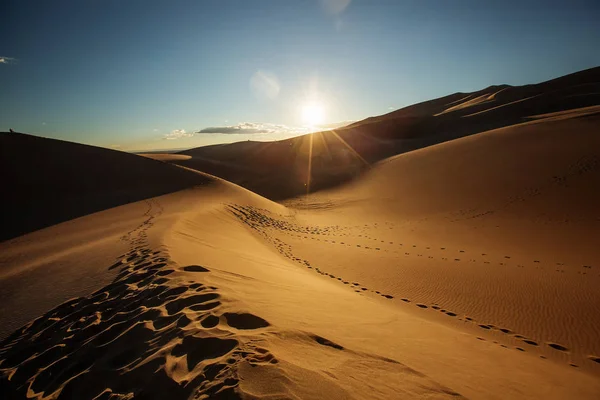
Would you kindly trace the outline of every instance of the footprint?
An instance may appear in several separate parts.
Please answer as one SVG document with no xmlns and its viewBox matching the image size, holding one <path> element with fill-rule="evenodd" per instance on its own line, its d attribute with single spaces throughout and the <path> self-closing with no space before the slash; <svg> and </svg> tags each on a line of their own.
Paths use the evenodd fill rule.
<svg viewBox="0 0 600 400">
<path fill-rule="evenodd" d="M 530 345 L 534 346 L 538 346 L 537 342 L 536 342 L 532 340 L 526 339 L 522 341 Z"/>
<path fill-rule="evenodd" d="M 316 335 L 311 335 L 310 337 L 318 343 L 325 346 L 331 347 L 338 350 L 344 350 L 344 347 L 333 342 L 320 336 Z"/>
<path fill-rule="evenodd" d="M 483 329 L 489 330 L 490 328 L 491 330 L 491 327 L 487 325 L 483 324 L 479 324 L 478 326 Z"/>
<path fill-rule="evenodd" d="M 188 370 L 193 370 L 198 363 L 204 360 L 220 357 L 230 352 L 238 345 L 238 341 L 233 339 L 223 339 L 214 337 L 202 338 L 191 336 L 187 336 L 183 338 L 182 343 L 175 346 L 172 351 L 172 355 L 179 357 L 187 355 Z"/>
<path fill-rule="evenodd" d="M 191 265 L 183 268 L 184 271 L 191 272 L 209 272 L 209 270 L 204 267 L 197 265 Z"/>
<path fill-rule="evenodd" d="M 562 351 L 564 352 L 568 351 L 568 348 L 559 344 L 555 343 L 548 342 L 547 345 L 552 348 L 556 350 Z"/>
<path fill-rule="evenodd" d="M 219 318 L 213 315 L 209 315 L 202 319 L 200 323 L 201 323 L 202 327 L 207 328 L 212 328 L 218 325 L 219 321 Z"/>
<path fill-rule="evenodd" d="M 189 306 L 196 306 L 202 303 L 205 303 L 220 297 L 217 293 L 208 293 L 204 294 L 193 295 L 188 297 L 180 298 L 173 300 L 165 305 L 169 315 L 174 315 L 172 314 L 178 313 L 185 308 L 188 307 L 196 311 L 201 311 L 196 307 L 192 308 Z"/>
<path fill-rule="evenodd" d="M 417 303 L 416 306 L 424 309 L 428 308 L 428 306 L 424 304 L 420 303 Z"/>
<path fill-rule="evenodd" d="M 600 364 L 600 357 L 591 355 L 587 357 L 592 361 Z"/>
<path fill-rule="evenodd" d="M 449 316 L 453 317 L 457 316 L 457 314 L 453 312 L 447 311 L 445 314 Z"/>
<path fill-rule="evenodd" d="M 244 330 L 264 328 L 271 325 L 265 320 L 259 317 L 249 313 L 235 313 L 231 312 L 223 314 L 226 320 L 228 325 L 232 327 L 237 329 Z"/>
</svg>

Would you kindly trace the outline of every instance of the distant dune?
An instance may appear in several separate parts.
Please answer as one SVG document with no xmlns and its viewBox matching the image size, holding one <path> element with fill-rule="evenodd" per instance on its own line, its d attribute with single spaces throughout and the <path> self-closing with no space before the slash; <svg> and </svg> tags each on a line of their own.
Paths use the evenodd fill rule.
<svg viewBox="0 0 600 400">
<path fill-rule="evenodd" d="M 2 134 L 2 168 L 9 171 L 2 219 L 12 217 L 9 234 L 39 229 L 0 244 L 0 399 L 125 399 L 573 399 L 598 400 L 600 391 L 600 250 L 597 244 L 600 230 L 600 105 L 591 89 L 598 68 L 542 84 L 515 88 L 500 86 L 423 103 L 340 130 L 349 148 L 329 132 L 273 143 L 246 142 L 191 150 L 181 165 L 208 165 L 216 172 L 277 197 L 322 190 L 277 203 L 226 180 L 135 155 L 23 135 Z"/>
<path fill-rule="evenodd" d="M 173 166 L 127 153 L 91 146 L 22 134 L 0 133 L 0 165 L 3 188 L 0 211 L 0 240 L 6 240 L 45 227 L 105 209 L 175 191 L 206 182 L 207 178 Z"/>
<path fill-rule="evenodd" d="M 368 165 L 388 157 L 442 142 L 488 130 L 528 121 L 530 116 L 593 106 L 600 104 L 600 66 L 538 84 L 515 87 L 506 85 L 494 86 L 472 93 L 456 93 L 448 96 L 414 105 L 377 117 L 368 118 L 344 128 L 312 134 L 276 142 L 245 142 L 201 147 L 180 152 L 193 158 L 186 160 L 173 160 L 177 163 L 212 174 L 241 185 L 270 199 L 279 200 L 335 186 L 352 179 L 368 168 Z M 309 166 L 308 153 L 312 153 L 310 180 L 308 174 Z"/>
<path fill-rule="evenodd" d="M 161 161 L 187 160 L 191 158 L 191 156 L 184 155 L 180 154 L 164 153 L 138 153 L 137 155 L 156 160 Z"/>
</svg>

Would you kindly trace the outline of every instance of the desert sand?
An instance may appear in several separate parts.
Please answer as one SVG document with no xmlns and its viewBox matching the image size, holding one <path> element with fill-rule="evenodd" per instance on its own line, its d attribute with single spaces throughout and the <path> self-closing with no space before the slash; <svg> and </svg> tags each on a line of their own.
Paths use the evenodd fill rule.
<svg viewBox="0 0 600 400">
<path fill-rule="evenodd" d="M 165 161 L 186 160 L 191 159 L 191 156 L 181 154 L 165 153 L 138 153 L 138 155 L 148 158 L 160 161 Z"/>
<path fill-rule="evenodd" d="M 94 185 L 86 186 L 88 171 L 100 171 L 108 201 L 69 215 L 42 202 L 9 202 L 5 215 L 23 210 L 47 217 L 53 226 L 17 223 L 0 244 L 0 392 L 2 398 L 69 399 L 421 399 L 455 398 L 494 399 L 598 399 L 600 388 L 600 216 L 600 106 L 568 102 L 559 96 L 554 106 L 534 107 L 502 125 L 474 132 L 460 129 L 428 146 L 423 139 L 414 151 L 398 151 L 377 161 L 357 150 L 337 153 L 324 144 L 337 142 L 332 131 L 295 138 L 297 163 L 293 169 L 306 194 L 276 202 L 219 177 L 135 155 L 45 139 L 12 137 L 23 155 L 39 141 L 81 168 L 69 177 L 56 173 L 62 164 L 48 154 L 44 168 L 45 179 L 57 187 L 78 187 L 90 200 L 98 196 Z M 429 112 L 457 120 L 458 127 L 468 115 L 494 115 L 495 101 L 510 88 L 497 87 L 489 94 L 459 95 L 427 105 Z M 330 181 L 317 192 L 311 185 L 309 168 L 319 168 L 321 178 L 328 164 L 316 157 L 328 147 L 332 159 L 352 159 L 338 168 L 362 165 L 334 186 Z M 223 177 L 240 168 L 228 144 L 205 150 L 222 154 L 210 163 Z M 140 171 L 140 175 L 153 168 L 126 197 L 110 197 L 127 179 L 120 171 Z M 244 142 L 237 146 L 252 154 L 295 144 Z M 267 188 L 266 177 L 244 176 L 241 183 Z M 273 199 L 288 191 L 277 187 L 280 176 L 273 176 Z M 196 155 L 187 160 L 166 160 L 193 168 Z M 27 181 L 35 171 L 19 170 L 18 178 Z M 32 195 L 16 186 L 14 200 Z M 54 193 L 50 184 L 39 189 Z M 68 201 L 68 193 L 54 204 Z M 329 176 L 340 176 L 334 167 Z M 358 133 L 361 124 L 349 128 Z"/>
<path fill-rule="evenodd" d="M 218 176 L 272 200 L 278 201 L 316 191 L 331 188 L 354 179 L 377 162 L 399 154 L 494 129 L 511 126 L 529 121 L 534 116 L 566 112 L 598 106 L 600 102 L 600 66 L 536 84 L 517 86 L 502 85 L 489 87 L 473 93 L 457 93 L 413 105 L 379 116 L 369 118 L 339 129 L 272 142 L 259 142 L 249 141 L 200 147 L 177 153 L 192 157 L 185 160 L 173 160 L 174 163 Z M 307 174 L 310 165 L 310 180 Z"/>
</svg>

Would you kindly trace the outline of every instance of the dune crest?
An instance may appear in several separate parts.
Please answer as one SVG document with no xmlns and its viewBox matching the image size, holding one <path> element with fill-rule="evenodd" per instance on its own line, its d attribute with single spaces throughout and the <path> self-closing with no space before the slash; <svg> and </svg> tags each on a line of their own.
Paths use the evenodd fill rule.
<svg viewBox="0 0 600 400">
<path fill-rule="evenodd" d="M 597 68 L 537 85 L 515 88 L 497 85 L 472 94 L 459 93 L 348 126 L 346 142 L 321 134 L 270 144 L 245 143 L 211 148 L 222 175 L 245 168 L 234 159 L 244 152 L 244 163 L 259 157 L 262 163 L 242 176 L 247 187 L 260 183 L 285 196 L 302 191 L 303 195 L 277 203 L 236 184 L 192 169 L 197 151 L 179 167 L 143 157 L 84 146 L 17 135 L 1 137 L 19 146 L 6 160 L 12 169 L 31 148 L 47 168 L 36 177 L 31 169 L 10 173 L 13 207 L 2 210 L 17 217 L 8 234 L 33 231 L 0 244 L 0 398 L 49 399 L 407 399 L 473 398 L 478 399 L 597 399 L 600 392 L 600 253 L 595 240 L 600 230 L 600 116 L 591 91 Z M 33 194 L 22 182 L 40 183 L 39 194 L 57 193 L 48 204 L 36 197 L 21 205 L 17 200 Z M 367 129 L 366 125 L 378 125 L 364 143 L 372 158 L 349 145 Z M 400 130 L 402 144 L 380 161 L 376 145 L 389 144 Z M 313 189 L 326 187 L 341 176 L 353 178 L 344 185 L 310 194 Z M 68 183 L 81 192 L 79 197 L 55 189 Z M 45 221 L 28 224 L 23 219 L 47 213 Z M 67 156 L 58 162 L 41 144 Z M 275 175 L 255 175 L 267 164 Z M 445 126 L 448 134 L 427 136 Z M 397 150 L 427 146 L 395 156 Z M 58 203 L 75 209 L 51 208 Z M 501 115 L 509 117 L 497 127 Z"/>
<path fill-rule="evenodd" d="M 17 133 L 0 133 L 0 168 L 3 172 L 3 184 L 8 188 L 1 198 L 0 217 L 2 224 L 0 231 L 0 242 L 37 230 L 95 212 L 180 190 L 197 185 L 210 183 L 210 178 L 163 163 L 123 152 L 58 140 Z"/>
<path fill-rule="evenodd" d="M 496 85 L 471 93 L 457 93 L 416 104 L 382 115 L 368 118 L 331 131 L 325 131 L 274 142 L 242 142 L 201 147 L 179 152 L 192 158 L 172 162 L 214 175 L 245 187 L 267 198 L 279 201 L 338 186 L 353 180 L 368 170 L 372 164 L 393 156 L 486 131 L 528 122 L 536 115 L 570 112 L 588 107 L 597 107 L 600 102 L 600 66 L 536 84 L 520 86 Z M 598 112 L 589 109 L 585 112 Z"/>
</svg>

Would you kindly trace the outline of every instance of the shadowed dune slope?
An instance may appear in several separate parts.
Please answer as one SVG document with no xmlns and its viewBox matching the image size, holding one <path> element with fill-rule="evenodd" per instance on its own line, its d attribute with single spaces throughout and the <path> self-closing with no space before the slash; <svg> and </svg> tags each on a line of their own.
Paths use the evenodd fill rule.
<svg viewBox="0 0 600 400">
<path fill-rule="evenodd" d="M 507 85 L 494 86 L 472 93 L 458 93 L 407 107 L 381 116 L 369 118 L 341 129 L 316 133 L 276 142 L 244 142 L 196 148 L 179 153 L 193 157 L 187 160 L 172 160 L 176 163 L 212 174 L 241 185 L 270 199 L 279 200 L 337 185 L 353 178 L 368 168 L 368 164 L 394 155 L 476 133 L 524 122 L 531 116 L 591 106 L 600 104 L 600 68 L 594 68 L 538 84 L 515 87 Z"/>
<path fill-rule="evenodd" d="M 10 267 L 0 278 L 0 397 L 50 399 L 457 399 L 597 399 L 600 388 L 598 251 L 592 238 L 598 231 L 598 144 L 598 117 L 590 108 L 566 114 L 553 114 L 522 124 L 490 131 L 394 157 L 377 165 L 355 182 L 280 205 L 223 180 L 107 210 L 0 243 L 0 264 Z"/>
<path fill-rule="evenodd" d="M 205 182 L 208 178 L 167 164 L 131 154 L 102 148 L 23 134 L 0 133 L 0 166 L 3 190 L 0 209 L 2 224 L 0 231 L 0 240 L 6 240 L 39 229 L 101 210 L 179 190 Z"/>
<path fill-rule="evenodd" d="M 344 234 L 342 241 L 353 243 L 365 239 L 348 216 L 336 226 L 326 226 L 341 210 L 292 210 L 223 181 L 217 182 L 100 212 L 29 234 L 14 241 L 0 243 L 0 261 L 19 266 L 28 259 L 31 266 L 7 277 L 0 276 L 0 297 L 13 288 L 0 304 L 0 321 L 5 328 L 8 314 L 20 314 L 0 341 L 0 393 L 4 398 L 71 399 L 370 399 L 596 399 L 600 389 L 598 378 L 572 367 L 501 346 L 457 328 L 431 321 L 431 309 L 421 309 L 386 292 L 375 292 L 373 282 L 340 280 L 362 259 L 371 275 L 386 274 L 383 253 L 364 247 L 363 253 L 352 252 L 350 246 L 337 253 L 338 233 Z M 355 209 L 355 218 L 373 219 L 373 209 Z M 324 275 L 340 261 L 349 267 L 346 272 Z M 85 287 L 82 278 L 91 275 L 105 278 Z M 84 239 L 75 249 L 65 234 Z M 52 263 L 40 246 L 48 246 L 56 258 Z M 389 228 L 380 224 L 371 233 L 383 234 Z M 101 229 L 112 218 L 109 235 Z M 324 251 L 334 256 L 330 260 L 320 256 Z M 298 257 L 306 250 L 311 250 L 304 260 Z M 317 226 L 305 230 L 308 221 Z M 392 231 L 398 241 L 402 232 Z"/>
</svg>

